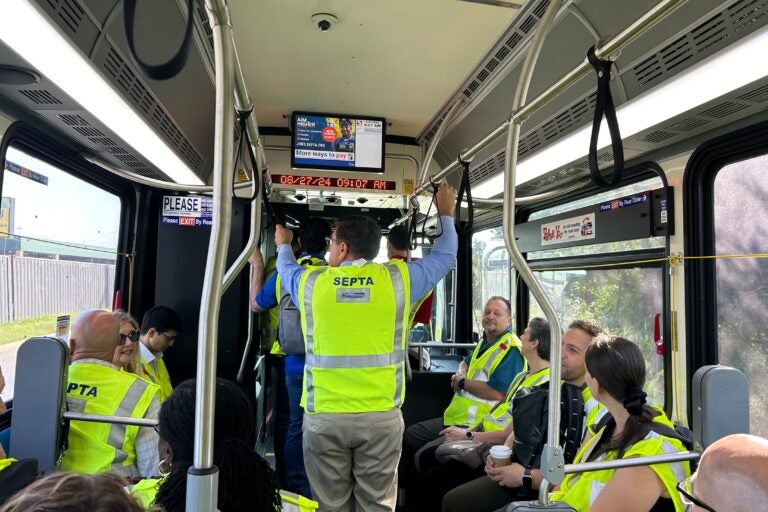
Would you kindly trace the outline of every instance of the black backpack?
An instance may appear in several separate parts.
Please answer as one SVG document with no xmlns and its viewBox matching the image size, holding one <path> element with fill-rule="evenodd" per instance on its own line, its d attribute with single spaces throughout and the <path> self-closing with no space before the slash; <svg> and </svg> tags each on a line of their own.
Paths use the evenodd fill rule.
<svg viewBox="0 0 768 512">
<path fill-rule="evenodd" d="M 513 398 L 513 426 L 515 435 L 513 452 L 515 457 L 525 468 L 540 468 L 541 454 L 547 438 L 549 383 L 538 385 L 520 389 Z M 583 398 L 581 388 L 567 383 L 562 383 L 561 391 L 560 444 L 563 448 L 565 463 L 571 463 L 574 459 L 581 443 L 585 415 Z"/>
</svg>

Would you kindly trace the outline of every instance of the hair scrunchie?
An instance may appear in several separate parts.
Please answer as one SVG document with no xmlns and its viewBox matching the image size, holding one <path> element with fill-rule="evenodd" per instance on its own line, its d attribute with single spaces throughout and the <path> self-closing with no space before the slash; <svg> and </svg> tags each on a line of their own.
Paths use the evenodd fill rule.
<svg viewBox="0 0 768 512">
<path fill-rule="evenodd" d="M 627 392 L 623 404 L 626 410 L 633 416 L 638 416 L 642 414 L 643 406 L 646 402 L 647 394 L 639 387 L 632 387 Z"/>
</svg>

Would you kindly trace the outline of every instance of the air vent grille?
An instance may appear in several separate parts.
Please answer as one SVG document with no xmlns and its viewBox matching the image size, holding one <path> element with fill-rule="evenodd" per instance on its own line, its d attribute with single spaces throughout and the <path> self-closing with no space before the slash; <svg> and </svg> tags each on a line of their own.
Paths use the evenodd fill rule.
<svg viewBox="0 0 768 512">
<path fill-rule="evenodd" d="M 675 40 L 634 66 L 632 72 L 637 83 L 644 88 L 654 85 L 664 79 L 671 72 L 680 70 L 698 61 L 722 48 L 741 32 L 748 29 L 752 30 L 765 23 L 765 19 L 756 23 L 768 14 L 768 0 L 738 0 L 698 25 L 687 34 Z"/>
<path fill-rule="evenodd" d="M 213 34 L 207 14 L 204 7 L 201 5 L 197 5 L 197 12 L 200 25 L 206 37 L 207 43 L 212 56 L 214 49 Z"/>
<path fill-rule="evenodd" d="M 768 84 L 759 88 L 749 92 L 737 97 L 737 99 L 753 102 L 760 103 L 764 101 L 768 100 Z"/>
<path fill-rule="evenodd" d="M 18 91 L 31 101 L 36 104 L 41 105 L 60 105 L 63 103 L 48 91 L 44 90 L 28 89 L 23 90 Z"/>
<path fill-rule="evenodd" d="M 711 120 L 694 117 L 691 117 L 679 122 L 678 122 L 668 127 L 672 130 L 679 132 L 686 132 L 691 130 L 702 126 L 709 123 Z"/>
<path fill-rule="evenodd" d="M 114 48 L 110 47 L 102 66 L 114 79 L 117 85 L 121 87 L 135 106 L 142 110 L 154 124 L 166 137 L 169 142 L 174 146 L 193 169 L 198 169 L 203 160 L 179 129 L 175 123 L 168 115 L 150 91 L 130 68 L 130 67 Z"/>
<path fill-rule="evenodd" d="M 657 130 L 641 138 L 643 141 L 655 143 L 661 142 L 672 137 L 676 135 L 676 133 L 666 131 L 662 130 Z"/>
<path fill-rule="evenodd" d="M 508 35 L 503 43 L 498 44 L 487 61 L 477 68 L 475 73 L 460 87 L 451 100 L 442 109 L 441 113 L 433 119 L 428 128 L 419 138 L 423 141 L 430 142 L 444 117 L 445 113 L 449 111 L 453 103 L 462 95 L 468 100 L 475 96 L 485 83 L 491 83 L 500 70 L 504 68 L 503 64 L 515 54 L 518 46 L 538 23 L 549 4 L 551 0 L 541 0 L 526 17 L 508 29 Z"/>
<path fill-rule="evenodd" d="M 67 27 L 74 34 L 78 32 L 82 20 L 85 13 L 81 6 L 76 2 L 72 0 L 47 0 L 48 4 L 56 15 L 61 19 L 65 27 Z"/>
<path fill-rule="evenodd" d="M 768 14 L 768 0 L 740 0 L 729 7 L 728 12 L 732 24 L 737 32 L 756 22 Z"/>
<path fill-rule="evenodd" d="M 69 127 L 81 135 L 87 138 L 98 150 L 107 152 L 111 154 L 133 171 L 145 176 L 161 179 L 168 179 L 164 176 L 161 176 L 135 157 L 109 137 L 92 125 L 82 116 L 74 114 L 59 114 L 55 116 Z"/>
<path fill-rule="evenodd" d="M 723 118 L 735 112 L 748 108 L 746 104 L 729 101 L 723 103 L 702 112 L 700 115 L 715 118 Z"/>
</svg>

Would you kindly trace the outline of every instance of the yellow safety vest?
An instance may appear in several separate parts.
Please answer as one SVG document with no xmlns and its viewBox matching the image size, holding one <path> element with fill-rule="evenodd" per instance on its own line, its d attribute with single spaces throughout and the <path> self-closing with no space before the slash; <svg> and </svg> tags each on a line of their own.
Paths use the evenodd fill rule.
<svg viewBox="0 0 768 512">
<path fill-rule="evenodd" d="M 131 494 L 141 503 L 144 508 L 149 508 L 155 501 L 158 490 L 164 479 L 155 479 L 152 478 L 148 479 L 144 479 L 133 485 L 130 489 Z"/>
<path fill-rule="evenodd" d="M 498 403 L 482 420 L 482 431 L 488 432 L 493 431 L 504 430 L 512 421 L 513 399 L 518 390 L 542 384 L 549 382 L 550 368 L 548 367 L 530 375 L 525 370 L 516 375 L 509 387 L 504 400 Z"/>
<path fill-rule="evenodd" d="M 15 462 L 17 461 L 16 459 L 12 458 L 6 458 L 4 459 L 0 459 L 0 471 L 1 471 L 9 467 Z"/>
<path fill-rule="evenodd" d="M 613 476 L 615 469 L 608 469 L 583 473 L 567 474 L 560 489 L 551 496 L 553 501 L 562 501 L 579 511 L 588 511 L 602 490 L 606 486 Z M 651 430 L 646 436 L 628 449 L 622 458 L 661 455 L 687 451 L 678 439 L 666 437 Z M 656 464 L 649 466 L 656 474 L 663 484 L 667 492 L 673 501 L 676 512 L 683 512 L 684 508 L 679 493 L 676 489 L 676 484 L 691 475 L 688 461 L 663 464 Z M 592 439 L 581 448 L 574 463 L 579 463 L 586 460 L 605 431 L 604 426 Z M 600 454 L 594 461 L 607 461 L 616 459 L 617 451 Z M 658 416 L 654 418 L 654 422 L 674 428 L 663 412 Z"/>
<path fill-rule="evenodd" d="M 514 348 L 520 351 L 521 347 L 521 342 L 513 333 L 505 332 L 495 342 L 480 355 L 478 354 L 483 343 L 478 343 L 471 358 L 466 378 L 483 382 L 487 382 L 495 369 L 501 362 L 509 349 Z M 498 401 L 492 400 L 487 400 L 476 396 L 465 390 L 457 390 L 444 414 L 444 425 L 470 425 L 475 424 L 483 418 Z"/>
<path fill-rule="evenodd" d="M 300 326 L 300 311 L 292 309 L 292 300 L 289 296 L 288 290 L 283 287 L 279 273 L 276 278 L 275 289 L 277 306 L 270 309 L 270 316 L 274 311 L 275 317 L 275 338 L 280 356 L 289 353 L 303 355 L 304 351 L 299 342 L 304 334 L 294 326 Z M 307 267 L 310 266 L 327 266 L 327 262 L 324 259 L 311 256 L 305 256 L 297 259 L 297 264 Z M 283 339 L 281 344 L 280 337 L 280 331 L 281 315 L 283 318 L 282 322 L 290 324 L 283 327 Z M 284 302 L 289 299 L 291 302 Z"/>
<path fill-rule="evenodd" d="M 278 356 L 286 355 L 280 349 L 277 339 L 278 319 L 278 309 L 275 307 L 269 309 L 266 313 L 266 328 L 262 330 L 264 347 L 270 347 L 270 354 Z M 264 269 L 264 282 L 268 281 L 276 271 L 276 257 L 269 257 Z M 279 285 L 276 279 L 276 289 Z M 254 296 L 251 300 L 255 300 Z"/>
<path fill-rule="evenodd" d="M 593 435 L 595 435 L 594 428 L 600 420 L 608 411 L 605 407 L 592 396 L 589 388 L 586 384 L 582 392 L 583 401 L 585 409 L 584 436 L 588 432 Z"/>
<path fill-rule="evenodd" d="M 387 411 L 402 405 L 405 393 L 406 343 L 410 313 L 410 280 L 407 266 L 402 262 L 390 262 L 386 264 L 370 263 L 337 267 L 311 267 L 301 275 L 299 286 L 299 305 L 306 350 L 306 360 L 301 404 L 307 413 L 353 413 Z"/>
<path fill-rule="evenodd" d="M 75 362 L 69 368 L 67 395 L 67 403 L 70 411 L 101 415 L 143 418 L 153 398 L 160 394 L 160 388 L 132 374 L 90 362 Z M 74 471 L 82 473 L 91 473 L 110 471 L 126 476 L 140 476 L 136 468 L 136 455 L 134 443 L 140 427 L 130 425 L 80 421 L 71 421 L 67 448 L 58 469 L 64 471 Z"/>
<path fill-rule="evenodd" d="M 312 500 L 301 495 L 284 490 L 279 491 L 282 504 L 281 511 L 284 512 L 314 512 L 319 506 L 318 502 Z"/>
<path fill-rule="evenodd" d="M 160 387 L 160 392 L 158 393 L 158 397 L 161 402 L 165 401 L 173 392 L 173 388 L 167 368 L 162 358 L 155 358 L 151 363 L 146 361 L 142 356 L 141 361 L 143 372 L 143 377 L 150 382 Z"/>
</svg>

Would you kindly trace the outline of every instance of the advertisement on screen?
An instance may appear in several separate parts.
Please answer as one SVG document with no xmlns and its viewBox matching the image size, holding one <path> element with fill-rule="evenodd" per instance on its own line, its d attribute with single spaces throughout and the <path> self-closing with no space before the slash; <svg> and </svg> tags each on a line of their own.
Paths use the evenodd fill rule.
<svg viewBox="0 0 768 512">
<path fill-rule="evenodd" d="M 291 166 L 296 168 L 384 172 L 384 150 L 385 120 L 381 118 L 361 117 L 362 116 L 294 112 L 292 119 L 292 141 Z"/>
</svg>

